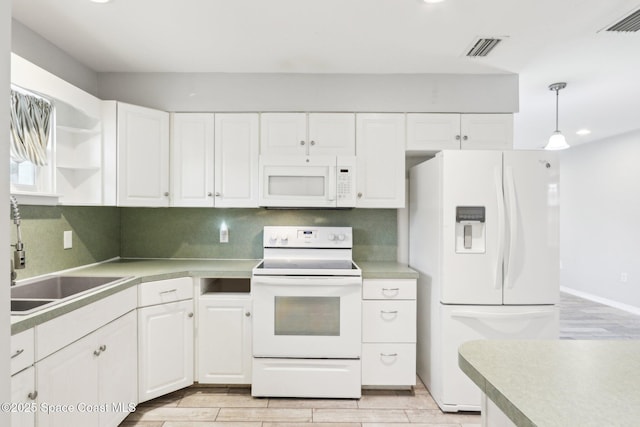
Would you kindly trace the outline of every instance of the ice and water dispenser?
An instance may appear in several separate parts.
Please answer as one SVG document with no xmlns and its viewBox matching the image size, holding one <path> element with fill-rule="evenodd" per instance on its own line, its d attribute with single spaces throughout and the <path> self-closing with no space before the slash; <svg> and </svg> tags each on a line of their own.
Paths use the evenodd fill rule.
<svg viewBox="0 0 640 427">
<path fill-rule="evenodd" d="M 486 244 L 485 233 L 485 206 L 456 206 L 456 253 L 484 253 Z"/>
</svg>

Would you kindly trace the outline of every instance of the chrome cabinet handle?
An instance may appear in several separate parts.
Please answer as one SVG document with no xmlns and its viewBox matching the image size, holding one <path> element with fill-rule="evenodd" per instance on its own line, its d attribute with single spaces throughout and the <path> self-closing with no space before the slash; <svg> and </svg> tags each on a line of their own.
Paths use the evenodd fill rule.
<svg viewBox="0 0 640 427">
<path fill-rule="evenodd" d="M 316 142 L 312 140 L 310 143 L 313 147 L 316 143 Z"/>
<path fill-rule="evenodd" d="M 396 357 L 399 355 L 396 353 L 380 353 L 380 356 L 383 357 Z"/>
<path fill-rule="evenodd" d="M 363 194 L 364 193 L 359 192 L 358 194 L 357 192 L 357 196 L 358 198 L 362 198 Z"/>
<path fill-rule="evenodd" d="M 169 196 L 169 192 L 164 192 L 164 196 L 167 197 Z"/>
<path fill-rule="evenodd" d="M 381 290 L 383 295 L 386 296 L 393 297 L 398 295 L 400 289 L 398 288 L 382 288 Z"/>
<path fill-rule="evenodd" d="M 391 311 L 381 310 L 380 313 L 384 315 L 385 314 L 398 314 L 398 311 L 396 310 Z"/>
<path fill-rule="evenodd" d="M 248 317 L 252 316 L 251 315 L 251 313 L 247 311 L 246 313 L 245 311 L 245 316 Z"/>
<path fill-rule="evenodd" d="M 37 398 L 38 394 L 37 390 L 32 392 L 28 393 L 27 397 L 32 400 L 35 400 Z"/>
<path fill-rule="evenodd" d="M 216 192 L 215 195 L 217 197 L 221 197 L 221 193 L 220 192 Z"/>
<path fill-rule="evenodd" d="M 191 318 L 195 315 L 193 314 L 195 313 L 191 312 L 189 314 L 188 312 L 188 317 Z"/>
<path fill-rule="evenodd" d="M 166 294 L 168 293 L 177 292 L 177 289 L 170 289 L 172 290 L 168 290 L 159 292 L 160 295 Z"/>
<path fill-rule="evenodd" d="M 305 145 L 305 141 L 300 141 L 300 145 L 303 146 Z"/>
<path fill-rule="evenodd" d="M 208 192 L 207 195 L 208 197 L 212 197 L 213 195 L 213 193 L 212 192 Z"/>
<path fill-rule="evenodd" d="M 21 349 L 17 350 L 12 356 L 11 354 L 11 359 L 18 357 L 18 356 L 24 352 L 24 349 Z"/>
<path fill-rule="evenodd" d="M 107 347 L 107 346 L 103 344 L 104 345 L 100 345 L 98 349 L 93 351 L 94 356 L 100 356 L 100 354 L 105 351 L 106 351 Z"/>
<path fill-rule="evenodd" d="M 464 135 L 462 139 L 465 141 L 468 140 L 468 136 L 466 135 Z"/>
</svg>

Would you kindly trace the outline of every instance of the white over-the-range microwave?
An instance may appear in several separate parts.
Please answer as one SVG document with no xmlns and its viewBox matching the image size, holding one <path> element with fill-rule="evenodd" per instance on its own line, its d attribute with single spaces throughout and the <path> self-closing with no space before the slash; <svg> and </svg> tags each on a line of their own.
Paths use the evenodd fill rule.
<svg viewBox="0 0 640 427">
<path fill-rule="evenodd" d="M 356 200 L 355 189 L 355 156 L 285 156 L 261 155 L 259 162 L 259 205 L 266 207 L 300 207 L 307 208 L 311 207 L 326 208 L 355 207 Z"/>
</svg>

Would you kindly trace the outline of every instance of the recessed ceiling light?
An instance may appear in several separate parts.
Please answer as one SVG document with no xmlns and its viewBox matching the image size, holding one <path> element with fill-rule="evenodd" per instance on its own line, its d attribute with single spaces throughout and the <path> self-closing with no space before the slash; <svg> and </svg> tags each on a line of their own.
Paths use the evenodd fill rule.
<svg viewBox="0 0 640 427">
<path fill-rule="evenodd" d="M 592 132 L 588 129 L 581 129 L 577 131 L 576 134 L 581 136 L 588 135 Z"/>
<path fill-rule="evenodd" d="M 112 1 L 113 0 L 90 0 L 91 2 L 96 3 L 102 4 L 104 3 L 108 3 Z"/>
<path fill-rule="evenodd" d="M 440 3 L 444 1 L 445 0 L 423 0 L 425 3 L 430 4 Z"/>
</svg>

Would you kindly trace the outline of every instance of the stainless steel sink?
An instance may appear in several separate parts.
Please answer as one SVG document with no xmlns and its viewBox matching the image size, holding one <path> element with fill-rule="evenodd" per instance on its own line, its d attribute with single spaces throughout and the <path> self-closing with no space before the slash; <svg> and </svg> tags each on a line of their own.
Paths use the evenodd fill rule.
<svg viewBox="0 0 640 427">
<path fill-rule="evenodd" d="M 84 293 L 128 279 L 128 277 L 104 277 L 82 276 L 51 276 L 28 283 L 22 284 L 11 288 L 10 292 L 11 298 L 11 314 L 29 314 L 40 309 L 44 309 L 50 305 L 61 302 Z"/>
<path fill-rule="evenodd" d="M 22 314 L 28 314 L 39 309 L 44 308 L 43 306 L 51 303 L 56 300 L 41 300 L 11 299 L 11 311 L 12 313 L 16 312 Z"/>
</svg>

